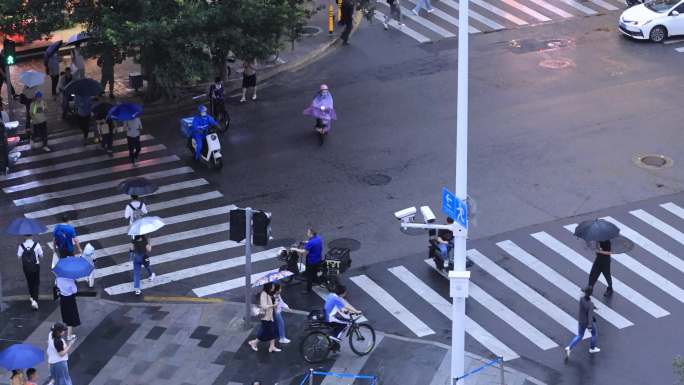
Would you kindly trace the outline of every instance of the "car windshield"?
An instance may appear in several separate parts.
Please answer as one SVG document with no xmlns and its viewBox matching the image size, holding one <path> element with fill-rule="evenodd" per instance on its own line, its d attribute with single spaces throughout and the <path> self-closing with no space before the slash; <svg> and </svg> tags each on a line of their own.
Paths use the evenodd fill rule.
<svg viewBox="0 0 684 385">
<path fill-rule="evenodd" d="M 667 12 L 671 8 L 679 3 L 680 0 L 653 0 L 645 3 L 644 5 L 649 9 L 655 12 L 662 13 Z"/>
</svg>

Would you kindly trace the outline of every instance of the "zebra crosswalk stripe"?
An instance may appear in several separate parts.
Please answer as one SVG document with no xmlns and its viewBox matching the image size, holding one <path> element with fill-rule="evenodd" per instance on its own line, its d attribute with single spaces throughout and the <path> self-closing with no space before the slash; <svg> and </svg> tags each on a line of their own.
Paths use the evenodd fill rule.
<svg viewBox="0 0 684 385">
<path fill-rule="evenodd" d="M 47 153 L 23 157 L 17 160 L 16 164 L 18 165 L 52 159 L 57 159 L 69 155 L 80 154 L 88 150 L 95 150 L 102 147 L 98 144 L 92 144 L 81 147 L 74 147 L 62 150 L 57 150 Z M 117 139 L 113 141 L 113 146 L 121 146 L 127 144 L 127 139 Z M 141 142 L 152 140 L 152 135 L 140 135 Z"/>
<path fill-rule="evenodd" d="M 577 322 L 574 318 L 550 301 L 542 296 L 527 285 L 492 261 L 477 250 L 470 248 L 467 252 L 468 257 L 481 268 L 533 305 L 566 329 L 575 334 L 577 330 Z"/>
<path fill-rule="evenodd" d="M 148 212 L 152 213 L 166 209 L 179 207 L 189 205 L 195 203 L 199 203 L 223 197 L 221 193 L 216 191 L 209 192 L 195 195 L 191 195 L 180 198 L 164 201 L 147 205 Z M 124 221 L 123 212 L 123 207 L 122 210 L 106 213 L 84 218 L 75 219 L 70 221 L 71 226 L 77 227 L 120 219 L 118 220 Z M 45 227 L 47 227 L 46 233 L 52 232 L 57 224 L 51 224 Z"/>
<path fill-rule="evenodd" d="M 663 261 L 671 266 L 684 273 L 684 261 L 655 243 L 622 223 L 611 217 L 604 217 L 603 219 L 613 223 L 620 229 L 620 234 L 631 240 L 642 248 Z"/>
<path fill-rule="evenodd" d="M 438 8 L 434 7 L 433 6 L 433 10 L 432 14 L 448 23 L 460 28 L 458 19 L 444 12 Z M 469 33 L 477 33 L 482 32 L 477 29 L 469 25 Z M 409 0 L 412 4 L 416 4 L 418 0 Z"/>
<path fill-rule="evenodd" d="M 433 23 L 427 19 L 420 16 L 415 15 L 412 11 L 402 7 L 401 11 L 405 18 L 408 18 L 437 34 L 444 38 L 452 38 L 456 36 L 455 34 Z M 389 7 L 386 3 L 382 2 L 379 4 L 384 4 Z"/>
<path fill-rule="evenodd" d="M 675 51 L 679 53 L 684 53 L 684 47 L 677 47 L 679 48 L 675 48 Z"/>
<path fill-rule="evenodd" d="M 54 140 L 49 140 L 50 145 L 57 144 L 67 143 L 68 142 L 80 140 L 83 138 L 82 134 L 75 134 L 77 135 L 73 135 L 52 139 Z M 26 144 L 24 145 L 20 145 L 15 147 L 16 151 L 27 151 L 31 150 L 31 146 L 30 144 Z"/>
<path fill-rule="evenodd" d="M 494 30 L 500 30 L 505 28 L 504 26 L 476 12 L 469 8 L 469 17 L 480 22 L 485 25 L 486 25 Z M 460 5 L 456 1 L 450 0 L 441 0 L 440 3 L 445 5 L 453 9 L 458 11 Z"/>
<path fill-rule="evenodd" d="M 200 298 L 215 294 L 232 290 L 239 288 L 244 287 L 245 283 L 245 277 L 240 277 L 232 279 L 222 282 L 216 283 L 198 288 L 193 289 L 193 293 Z M 267 274 L 274 273 L 278 271 L 278 269 L 272 269 L 257 273 L 253 273 L 250 277 L 251 277 L 250 282 L 253 282 Z"/>
<path fill-rule="evenodd" d="M 13 201 L 15 205 L 20 206 L 43 202 L 49 200 L 78 195 L 94 191 L 107 189 L 115 187 L 128 178 L 120 178 L 115 180 L 94 184 L 92 184 L 65 190 L 34 195 L 26 198 L 16 199 Z M 178 168 L 172 169 L 146 174 L 141 175 L 138 177 L 143 177 L 151 180 L 192 173 L 194 172 L 192 168 L 188 167 L 180 167 Z"/>
<path fill-rule="evenodd" d="M 79 182 L 85 179 L 100 176 L 113 174 L 142 168 L 160 165 L 180 160 L 175 154 L 163 157 L 144 160 L 135 164 L 129 163 L 88 171 L 81 172 L 67 175 L 28 182 L 3 188 L 3 192 L 7 194 L 63 183 L 72 182 Z"/>
<path fill-rule="evenodd" d="M 399 321 L 403 324 L 417 336 L 422 337 L 436 333 L 400 303 L 386 291 L 365 275 L 359 275 L 349 278 L 352 281 Z"/>
<path fill-rule="evenodd" d="M 602 0 L 589 0 L 593 3 L 601 7 L 610 11 L 613 11 L 618 9 L 618 8 L 607 2 Z"/>
<path fill-rule="evenodd" d="M 141 289 L 146 289 L 197 276 L 217 271 L 229 269 L 244 265 L 245 261 L 245 256 L 240 256 L 206 264 L 194 266 L 189 268 L 174 271 L 169 273 L 158 275 L 154 281 L 146 280 L 141 280 Z M 116 295 L 128 293 L 135 290 L 132 281 L 104 288 L 109 295 Z M 256 262 L 275 258 L 283 248 L 276 248 L 252 254 L 252 261 Z M 209 291 L 205 286 L 204 288 L 194 289 L 196 296 L 198 291 L 206 296 Z M 254 274 L 259 277 L 266 273 L 264 272 Z M 212 285 L 214 291 L 219 284 Z M 236 280 L 242 280 L 244 285 L 244 278 L 239 278 Z M 213 292 L 216 293 L 224 290 Z"/>
<path fill-rule="evenodd" d="M 592 263 L 583 256 L 570 248 L 545 232 L 541 231 L 530 235 L 552 250 L 560 255 L 583 271 L 588 274 L 591 269 Z M 626 299 L 638 307 L 650 314 L 654 317 L 658 318 L 666 316 L 670 314 L 669 312 L 642 295 L 615 277 L 612 277 L 613 285 L 615 292 L 621 295 Z M 606 284 L 605 280 L 602 276 L 598 279 L 601 283 Z"/>
<path fill-rule="evenodd" d="M 615 254 L 613 259 L 644 279 L 657 287 L 681 302 L 684 303 L 684 290 L 679 287 L 661 275 L 652 270 L 625 253 Z M 573 233 L 577 225 L 575 224 L 563 226 L 569 231 Z"/>
<path fill-rule="evenodd" d="M 31 218 L 40 218 L 58 214 L 70 211 L 76 211 L 130 200 L 130 196 L 122 194 L 110 196 L 89 201 L 85 201 L 68 205 L 55 206 L 50 208 L 26 213 L 24 217 Z M 159 194 L 173 192 L 207 185 L 210 183 L 202 178 L 200 178 L 161 186 L 154 194 Z"/>
<path fill-rule="evenodd" d="M 48 172 L 64 170 L 69 168 L 109 161 L 115 159 L 125 158 L 129 156 L 129 152 L 127 151 L 116 152 L 111 155 L 100 155 L 68 162 L 54 164 L 47 166 L 13 172 L 6 175 L 0 175 L 0 181 L 9 180 L 23 177 L 32 176 Z M 146 146 L 141 149 L 141 154 L 145 154 L 164 150 L 167 148 L 162 144 L 156 144 L 158 145 Z"/>
<path fill-rule="evenodd" d="M 562 17 L 567 18 L 573 17 L 573 15 L 557 7 L 542 0 L 528 0 L 535 4 L 541 7 Z"/>
<path fill-rule="evenodd" d="M 470 2 L 481 7 L 519 26 L 526 25 L 530 24 L 528 22 L 514 15 L 488 3 L 482 0 L 470 0 Z"/>
<path fill-rule="evenodd" d="M 588 15 L 594 15 L 598 13 L 592 9 L 585 6 L 573 0 L 559 0 L 566 4 Z"/>
<path fill-rule="evenodd" d="M 425 43 L 430 41 L 430 39 L 412 29 L 405 25 L 400 25 L 396 20 L 390 19 L 387 24 L 391 26 L 396 29 L 397 29 L 416 40 L 420 43 Z M 376 10 L 374 16 L 377 19 L 383 22 L 385 21 L 385 15 L 381 12 Z"/>
<path fill-rule="evenodd" d="M 637 210 L 630 211 L 630 215 L 631 214 L 665 234 L 669 237 L 678 242 L 684 245 L 684 233 L 676 229 L 672 226 L 657 218 L 651 214 L 643 210 L 639 209 Z"/>
<path fill-rule="evenodd" d="M 502 2 L 523 12 L 531 16 L 539 21 L 546 22 L 551 20 L 551 19 L 532 9 L 522 4 L 521 4 L 514 0 L 502 0 Z"/>
</svg>

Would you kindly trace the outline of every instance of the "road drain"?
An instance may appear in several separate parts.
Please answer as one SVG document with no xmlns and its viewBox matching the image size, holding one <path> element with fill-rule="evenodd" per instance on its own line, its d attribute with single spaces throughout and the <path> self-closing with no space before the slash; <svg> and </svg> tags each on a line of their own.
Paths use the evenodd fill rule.
<svg viewBox="0 0 684 385">
<path fill-rule="evenodd" d="M 672 159 L 663 155 L 655 154 L 647 154 L 645 155 L 638 155 L 633 158 L 634 163 L 638 166 L 643 168 L 650 169 L 660 169 L 672 167 L 673 163 Z"/>
<path fill-rule="evenodd" d="M 367 184 L 373 186 L 377 186 L 386 185 L 391 182 L 391 177 L 387 175 L 383 174 L 370 174 L 362 177 L 363 182 Z"/>
</svg>

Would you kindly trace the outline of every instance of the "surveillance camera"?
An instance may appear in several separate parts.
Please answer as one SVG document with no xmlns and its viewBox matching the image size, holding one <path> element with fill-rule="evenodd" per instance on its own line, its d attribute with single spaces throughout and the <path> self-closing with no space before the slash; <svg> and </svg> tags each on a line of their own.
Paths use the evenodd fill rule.
<svg viewBox="0 0 684 385">
<path fill-rule="evenodd" d="M 394 215 L 397 219 L 402 221 L 403 222 L 412 222 L 417 212 L 416 207 L 410 207 L 396 212 L 395 211 Z"/>
<path fill-rule="evenodd" d="M 435 222 L 436 218 L 435 214 L 433 212 L 429 206 L 421 206 L 420 210 L 423 217 L 423 219 L 426 224 L 433 223 Z"/>
</svg>

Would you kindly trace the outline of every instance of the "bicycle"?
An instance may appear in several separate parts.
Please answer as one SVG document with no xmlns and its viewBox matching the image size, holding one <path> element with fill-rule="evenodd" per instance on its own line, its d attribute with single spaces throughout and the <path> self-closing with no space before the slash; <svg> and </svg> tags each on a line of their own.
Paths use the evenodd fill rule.
<svg viewBox="0 0 684 385">
<path fill-rule="evenodd" d="M 332 339 L 325 331 L 331 329 L 331 325 L 323 320 L 323 312 L 319 311 L 311 311 L 308 317 L 310 321 L 307 329 L 312 330 L 305 336 L 300 345 L 300 352 L 305 361 L 313 364 L 322 362 L 327 358 L 331 351 L 339 351 L 340 346 L 338 342 Z M 364 356 L 370 353 L 374 348 L 376 340 L 375 332 L 372 326 L 367 323 L 356 323 L 361 316 L 360 314 L 351 314 L 349 323 L 346 329 L 346 337 L 348 337 L 351 350 L 358 356 Z"/>
</svg>

